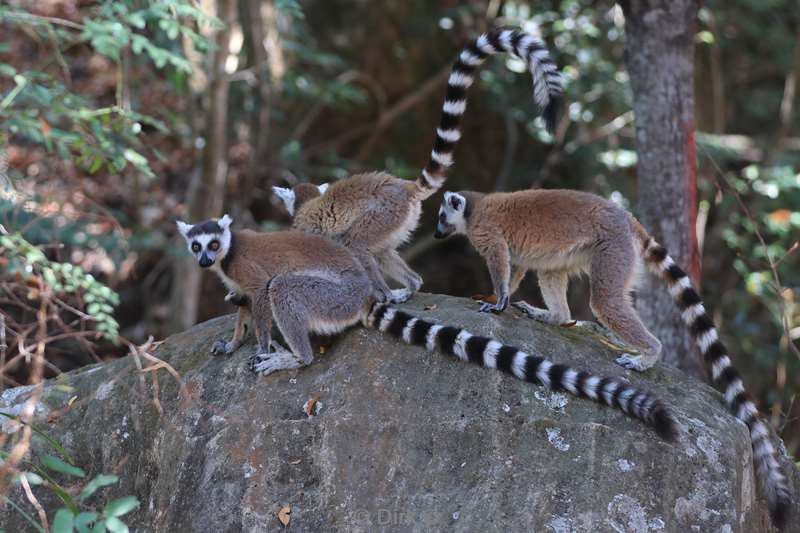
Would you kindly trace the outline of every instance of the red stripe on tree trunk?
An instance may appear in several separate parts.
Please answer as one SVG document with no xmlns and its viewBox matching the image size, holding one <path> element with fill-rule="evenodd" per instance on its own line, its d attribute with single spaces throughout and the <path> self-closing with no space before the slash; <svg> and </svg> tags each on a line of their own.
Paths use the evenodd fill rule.
<svg viewBox="0 0 800 533">
<path fill-rule="evenodd" d="M 698 208 L 697 191 L 697 167 L 695 133 L 695 125 L 693 121 L 689 121 L 686 125 L 686 152 L 687 175 L 687 195 L 689 222 L 689 263 L 687 266 L 688 272 L 695 286 L 699 287 L 700 281 L 700 257 L 698 240 L 697 235 L 697 212 Z"/>
</svg>

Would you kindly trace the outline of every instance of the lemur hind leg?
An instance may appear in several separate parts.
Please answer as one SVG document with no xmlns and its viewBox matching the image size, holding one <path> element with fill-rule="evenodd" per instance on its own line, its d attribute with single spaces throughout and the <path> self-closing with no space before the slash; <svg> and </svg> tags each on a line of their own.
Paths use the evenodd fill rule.
<svg viewBox="0 0 800 533">
<path fill-rule="evenodd" d="M 626 236 L 597 248 L 592 258 L 590 280 L 591 286 L 590 307 L 600 322 L 616 334 L 621 340 L 637 349 L 641 355 L 624 355 L 615 360 L 618 364 L 632 370 L 643 371 L 653 367 L 658 360 L 661 352 L 661 342 L 650 333 L 641 321 L 630 300 L 629 291 L 635 276 L 637 254 L 632 239 Z"/>
<path fill-rule="evenodd" d="M 369 251 L 360 247 L 350 247 L 350 250 L 365 270 L 373 288 L 373 293 L 378 301 L 383 302 L 392 300 L 392 291 L 386 283 L 376 259 Z"/>
<path fill-rule="evenodd" d="M 275 277 L 269 287 L 269 298 L 274 319 L 289 349 L 282 349 L 253 358 L 250 365 L 251 370 L 263 376 L 279 370 L 298 368 L 311 364 L 314 358 L 310 337 L 310 332 L 336 333 L 359 321 L 371 289 L 367 278 L 363 275 L 322 277 L 315 275 L 292 274 Z"/>
<path fill-rule="evenodd" d="M 539 285 L 547 309 L 537 308 L 523 301 L 514 302 L 514 306 L 521 310 L 531 318 L 550 324 L 560 325 L 570 321 L 571 314 L 568 306 L 567 295 L 569 276 L 567 271 L 542 271 L 538 273 Z"/>
<path fill-rule="evenodd" d="M 391 291 L 391 302 L 396 304 L 405 302 L 416 292 L 421 288 L 423 281 L 421 277 L 406 263 L 395 249 L 388 249 L 378 255 L 378 260 L 383 271 L 387 275 L 392 279 L 402 284 L 406 287 L 402 289 L 396 289 Z"/>
<path fill-rule="evenodd" d="M 390 242 L 393 234 L 402 224 L 408 214 L 407 209 L 399 205 L 392 205 L 382 209 L 369 209 L 354 221 L 340 240 L 347 248 L 351 250 L 365 269 L 372 285 L 376 296 L 379 301 L 394 301 L 395 296 L 388 286 L 381 271 L 374 253 L 382 247 L 384 243 Z M 404 293 L 400 292 L 397 296 L 403 297 Z"/>
</svg>

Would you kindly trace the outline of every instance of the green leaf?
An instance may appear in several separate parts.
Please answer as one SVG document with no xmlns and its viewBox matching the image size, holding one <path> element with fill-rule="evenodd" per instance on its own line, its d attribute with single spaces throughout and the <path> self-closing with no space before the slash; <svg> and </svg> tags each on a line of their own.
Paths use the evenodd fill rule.
<svg viewBox="0 0 800 533">
<path fill-rule="evenodd" d="M 42 465 L 51 470 L 72 476 L 79 477 L 85 477 L 85 472 L 81 469 L 65 462 L 59 458 L 51 455 L 46 455 L 41 458 Z"/>
<path fill-rule="evenodd" d="M 67 509 L 62 508 L 57 511 L 54 518 L 51 530 L 52 533 L 73 533 L 73 522 L 74 516 L 72 512 Z"/>
<path fill-rule="evenodd" d="M 91 533 L 105 533 L 106 531 L 106 526 L 105 522 L 101 521 L 96 523 L 94 527 L 92 528 Z"/>
<path fill-rule="evenodd" d="M 139 506 L 139 500 L 134 496 L 127 496 L 125 497 L 114 500 L 107 505 L 103 511 L 106 516 L 117 517 L 122 516 L 135 509 Z"/>
<path fill-rule="evenodd" d="M 42 477 L 37 474 L 33 472 L 22 472 L 20 475 L 25 477 L 30 485 L 40 485 L 45 481 Z"/>
<path fill-rule="evenodd" d="M 79 498 L 85 499 L 92 495 L 95 491 L 102 487 L 116 483 L 119 478 L 115 475 L 100 474 L 90 481 L 81 492 Z"/>
<path fill-rule="evenodd" d="M 105 520 L 105 524 L 108 529 L 114 533 L 129 533 L 129 528 L 122 521 L 115 517 L 110 517 Z"/>
<path fill-rule="evenodd" d="M 81 512 L 74 520 L 74 525 L 79 533 L 89 533 L 89 525 L 95 522 L 99 515 L 94 512 Z"/>
</svg>

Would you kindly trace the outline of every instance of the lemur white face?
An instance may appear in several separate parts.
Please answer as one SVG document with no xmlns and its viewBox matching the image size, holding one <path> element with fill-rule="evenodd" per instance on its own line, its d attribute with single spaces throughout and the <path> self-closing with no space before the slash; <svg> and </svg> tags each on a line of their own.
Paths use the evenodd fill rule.
<svg viewBox="0 0 800 533">
<path fill-rule="evenodd" d="M 465 217 L 466 199 L 460 194 L 449 192 L 445 192 L 443 201 L 440 207 L 437 228 L 434 234 L 434 238 L 444 238 L 450 235 L 464 233 L 466 232 L 466 221 Z"/>
<path fill-rule="evenodd" d="M 193 225 L 184 223 L 180 220 L 176 221 L 179 230 L 186 240 L 189 250 L 196 258 L 200 267 L 207 268 L 224 259 L 230 249 L 231 239 L 230 225 L 233 221 L 227 214 L 218 220 L 210 220 Z"/>
<path fill-rule="evenodd" d="M 295 194 L 293 190 L 289 188 L 285 188 L 273 186 L 273 191 L 278 198 L 282 201 L 286 209 L 290 216 L 294 215 Z"/>
</svg>

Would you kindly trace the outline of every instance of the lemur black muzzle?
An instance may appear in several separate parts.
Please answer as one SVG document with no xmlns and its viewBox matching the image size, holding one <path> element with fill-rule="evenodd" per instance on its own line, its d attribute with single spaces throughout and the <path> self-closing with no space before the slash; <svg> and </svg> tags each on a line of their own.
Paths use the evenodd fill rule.
<svg viewBox="0 0 800 533">
<path fill-rule="evenodd" d="M 213 260 L 211 259 L 204 253 L 202 255 L 199 260 L 199 264 L 202 268 L 206 268 L 210 267 L 213 263 Z"/>
</svg>

